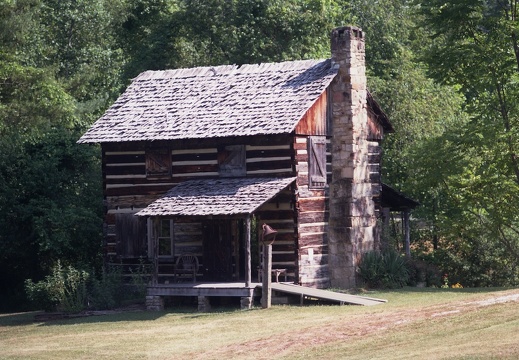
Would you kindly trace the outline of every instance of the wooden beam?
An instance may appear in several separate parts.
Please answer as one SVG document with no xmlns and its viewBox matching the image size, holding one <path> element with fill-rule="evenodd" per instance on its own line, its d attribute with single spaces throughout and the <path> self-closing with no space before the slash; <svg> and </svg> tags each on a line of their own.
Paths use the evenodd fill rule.
<svg viewBox="0 0 519 360">
<path fill-rule="evenodd" d="M 153 218 L 152 221 L 152 226 L 151 239 L 153 246 L 153 273 L 152 284 L 157 286 L 158 282 L 158 248 L 158 236 L 156 236 L 158 232 L 160 220 L 157 218 Z"/>
<path fill-rule="evenodd" d="M 251 216 L 247 214 L 245 225 L 246 226 L 245 233 L 246 240 L 245 253 L 246 258 L 245 261 L 245 286 L 250 288 L 252 280 L 251 269 L 252 265 L 251 252 Z"/>
</svg>

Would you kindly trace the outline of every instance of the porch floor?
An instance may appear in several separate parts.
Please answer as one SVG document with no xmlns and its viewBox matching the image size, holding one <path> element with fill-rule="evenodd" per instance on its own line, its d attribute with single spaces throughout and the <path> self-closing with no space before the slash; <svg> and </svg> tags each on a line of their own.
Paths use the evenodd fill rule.
<svg viewBox="0 0 519 360">
<path fill-rule="evenodd" d="M 261 288 L 262 284 L 258 282 L 253 282 L 248 286 L 243 282 L 205 282 L 189 283 L 158 284 L 147 287 L 147 295 L 152 296 L 189 296 L 244 297 L 261 296 Z M 327 290 L 305 287 L 289 283 L 278 283 L 272 282 L 272 290 L 276 292 L 300 296 L 301 300 L 305 298 L 314 298 L 326 300 L 342 304 L 350 304 L 367 306 L 381 304 L 387 302 L 387 300 L 368 297 L 335 292 Z"/>
<path fill-rule="evenodd" d="M 159 284 L 148 286 L 147 291 L 147 295 L 152 296 L 205 296 L 238 297 L 250 297 L 255 295 L 260 295 L 260 283 L 251 283 L 249 287 L 243 282 L 203 282 L 189 283 L 181 283 Z"/>
</svg>

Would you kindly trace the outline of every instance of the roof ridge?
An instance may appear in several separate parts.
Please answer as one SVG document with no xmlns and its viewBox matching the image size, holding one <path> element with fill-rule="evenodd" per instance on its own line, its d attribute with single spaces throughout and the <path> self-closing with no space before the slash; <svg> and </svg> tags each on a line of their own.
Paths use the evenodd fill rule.
<svg viewBox="0 0 519 360">
<path fill-rule="evenodd" d="M 255 64 L 229 65 L 209 66 L 162 70 L 148 70 L 138 75 L 134 80 L 146 80 L 167 79 L 193 77 L 201 76 L 203 77 L 208 76 L 234 74 L 249 74 L 273 71 L 282 71 L 297 70 L 306 68 L 310 65 L 314 65 L 329 60 L 327 59 L 312 59 L 308 60 L 296 60 L 277 63 L 272 62 Z"/>
</svg>

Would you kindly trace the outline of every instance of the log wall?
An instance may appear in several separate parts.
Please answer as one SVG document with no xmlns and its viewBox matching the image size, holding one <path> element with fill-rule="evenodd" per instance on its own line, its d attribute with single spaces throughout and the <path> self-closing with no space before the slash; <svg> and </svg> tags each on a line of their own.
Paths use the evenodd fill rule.
<svg viewBox="0 0 519 360">
<path fill-rule="evenodd" d="M 298 191 L 296 199 L 296 208 L 298 215 L 297 223 L 298 241 L 299 283 L 304 286 L 319 287 L 321 288 L 329 286 L 328 252 L 328 228 L 329 208 L 328 187 L 318 190 L 310 189 L 308 185 L 308 137 L 304 136 L 296 136 L 294 146 L 296 157 L 295 161 L 297 169 L 297 185 Z M 326 156 L 327 182 L 331 181 L 331 161 L 330 142 L 328 138 L 326 146 L 327 147 Z"/>
<path fill-rule="evenodd" d="M 220 149 L 226 145 L 236 144 L 245 145 L 246 159 L 246 176 L 251 177 L 276 176 L 283 177 L 294 176 L 295 172 L 293 143 L 290 136 L 282 137 L 269 136 L 228 139 L 167 142 L 158 142 L 152 145 L 159 149 L 168 148 L 171 152 L 171 176 L 151 179 L 146 177 L 146 152 L 151 146 L 142 142 L 130 143 L 111 143 L 102 145 L 105 216 L 105 252 L 110 262 L 131 261 L 124 259 L 120 251 L 121 245 L 116 229 L 116 218 L 118 214 L 133 214 L 144 208 L 177 184 L 187 180 L 219 177 L 218 153 Z M 297 262 L 294 203 L 292 193 L 288 191 L 280 195 L 262 207 L 257 214 L 259 219 L 278 229 L 279 233 L 273 249 L 273 268 L 287 268 L 292 279 L 297 278 Z M 203 232 L 201 220 L 181 218 L 174 221 L 174 254 L 189 252 L 196 254 L 203 264 L 202 254 Z"/>
</svg>

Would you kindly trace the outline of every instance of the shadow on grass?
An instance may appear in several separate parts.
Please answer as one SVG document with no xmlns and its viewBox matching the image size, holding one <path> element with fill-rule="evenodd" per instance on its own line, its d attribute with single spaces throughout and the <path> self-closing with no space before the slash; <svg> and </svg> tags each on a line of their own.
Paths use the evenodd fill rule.
<svg viewBox="0 0 519 360">
<path fill-rule="evenodd" d="M 241 310 L 231 307 L 217 307 L 208 312 L 197 312 L 197 308 L 190 306 L 177 306 L 173 307 L 169 307 L 162 311 L 131 310 L 99 311 L 88 311 L 76 314 L 51 313 L 47 313 L 43 311 L 37 311 L 20 313 L 0 314 L 0 327 L 32 325 L 41 326 L 56 326 L 76 324 L 86 324 L 140 321 L 144 322 L 149 321 L 154 321 L 164 316 L 171 315 L 175 315 L 195 319 L 225 313 L 234 313 Z"/>
</svg>

